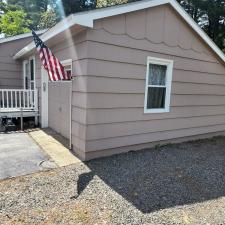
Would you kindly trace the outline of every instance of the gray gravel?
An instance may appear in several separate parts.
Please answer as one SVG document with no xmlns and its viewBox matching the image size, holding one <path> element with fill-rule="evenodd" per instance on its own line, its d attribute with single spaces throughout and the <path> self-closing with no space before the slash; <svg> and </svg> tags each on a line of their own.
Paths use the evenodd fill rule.
<svg viewBox="0 0 225 225">
<path fill-rule="evenodd" d="M 108 157 L 74 165 L 69 167 L 55 169 L 48 172 L 43 172 L 0 182 L 0 224 L 46 224 L 58 224 L 93 225 L 97 224 L 118 225 L 162 225 L 179 224 L 214 225 L 225 224 L 225 137 L 218 137 L 212 139 L 158 147 L 157 148 Z"/>
</svg>

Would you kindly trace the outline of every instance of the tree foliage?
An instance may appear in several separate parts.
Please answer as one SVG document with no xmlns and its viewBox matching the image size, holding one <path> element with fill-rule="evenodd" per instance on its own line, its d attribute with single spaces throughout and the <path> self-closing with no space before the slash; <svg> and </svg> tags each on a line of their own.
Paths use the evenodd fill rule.
<svg viewBox="0 0 225 225">
<path fill-rule="evenodd" d="M 96 8 L 97 2 L 97 0 L 52 0 L 52 5 L 56 12 L 62 17 L 67 16 L 73 13 L 84 11 Z"/>
<path fill-rule="evenodd" d="M 41 14 L 41 16 L 39 22 L 37 26 L 38 30 L 46 29 L 54 26 L 57 22 L 57 17 L 55 11 L 52 9 L 51 9 Z"/>
<path fill-rule="evenodd" d="M 1 32 L 9 36 L 12 36 L 28 32 L 30 31 L 28 27 L 29 27 L 31 21 L 26 18 L 26 16 L 27 16 L 25 12 L 21 10 L 16 10 L 14 11 L 7 11 L 6 13 L 1 16 L 0 22 L 0 28 Z"/>
<path fill-rule="evenodd" d="M 42 14 L 46 12 L 48 8 L 49 2 L 49 0 L 13 0 L 9 0 L 7 1 L 8 5 L 13 5 L 25 11 L 27 15 L 27 18 L 32 21 L 31 25 L 33 29 L 37 29 L 39 22 L 41 18 Z"/>
<path fill-rule="evenodd" d="M 97 3 L 97 8 L 99 8 L 111 6 L 116 5 L 125 4 L 129 2 L 128 0 L 98 0 Z"/>
<path fill-rule="evenodd" d="M 192 17 L 212 39 L 220 48 L 224 48 L 225 47 L 224 43 L 225 37 L 225 1 L 223 0 L 177 0 Z"/>
</svg>

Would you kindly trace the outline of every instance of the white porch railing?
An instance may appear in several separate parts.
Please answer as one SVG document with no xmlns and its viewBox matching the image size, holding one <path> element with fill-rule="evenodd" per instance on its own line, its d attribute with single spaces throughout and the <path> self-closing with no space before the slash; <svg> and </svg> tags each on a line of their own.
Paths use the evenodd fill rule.
<svg viewBox="0 0 225 225">
<path fill-rule="evenodd" d="M 37 90 L 16 89 L 15 89 L 0 89 L 0 112 L 5 112 L 22 111 L 20 110 L 27 111 L 37 111 L 38 109 L 38 95 Z"/>
</svg>

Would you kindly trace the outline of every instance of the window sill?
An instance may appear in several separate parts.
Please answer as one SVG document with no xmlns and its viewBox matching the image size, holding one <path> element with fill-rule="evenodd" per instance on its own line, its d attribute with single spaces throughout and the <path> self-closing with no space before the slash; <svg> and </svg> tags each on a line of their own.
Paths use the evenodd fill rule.
<svg viewBox="0 0 225 225">
<path fill-rule="evenodd" d="M 148 114 L 161 113 L 168 113 L 171 111 L 168 109 L 144 109 L 144 114 Z"/>
</svg>

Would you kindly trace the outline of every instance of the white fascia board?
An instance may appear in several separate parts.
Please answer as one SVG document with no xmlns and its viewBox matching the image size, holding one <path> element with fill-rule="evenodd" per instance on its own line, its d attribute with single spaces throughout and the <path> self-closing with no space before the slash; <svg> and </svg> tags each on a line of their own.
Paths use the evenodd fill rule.
<svg viewBox="0 0 225 225">
<path fill-rule="evenodd" d="M 84 26 L 89 27 L 93 27 L 93 23 L 95 20 L 113 16 L 131 12 L 140 10 L 153 7 L 156 6 L 162 5 L 170 2 L 170 0 L 142 0 L 142 1 L 118 5 L 104 8 L 83 12 L 76 14 L 74 14 L 74 18 L 78 23 L 82 22 Z"/>
<path fill-rule="evenodd" d="M 57 24 L 42 35 L 41 36 L 42 41 L 44 41 L 44 42 L 50 39 L 56 35 L 62 32 L 72 26 L 76 24 L 75 23 L 73 19 L 73 15 L 70 16 L 64 19 Z M 33 41 L 31 43 L 26 46 L 17 53 L 15 54 L 13 58 L 15 59 L 19 59 L 19 58 L 33 50 L 36 47 Z"/>
<path fill-rule="evenodd" d="M 60 22 L 55 26 L 42 35 L 41 38 L 43 41 L 47 41 L 56 35 L 73 26 L 76 24 L 84 27 L 93 28 L 93 24 L 95 20 L 122 14 L 140 10 L 166 4 L 170 4 L 187 23 L 191 26 L 194 31 L 200 35 L 202 39 L 206 42 L 219 57 L 225 62 L 225 56 L 223 52 L 219 48 L 187 13 L 179 4 L 176 0 L 144 0 L 140 1 L 126 4 L 120 5 L 99 9 L 83 12 L 71 15 Z M 35 45 L 31 43 L 18 52 L 14 57 L 15 60 L 21 57 L 34 49 Z"/>
<path fill-rule="evenodd" d="M 42 35 L 41 36 L 42 41 L 45 42 L 49 40 L 58 34 L 68 29 L 76 24 L 83 26 L 87 26 L 88 23 L 84 23 L 84 21 L 74 19 L 74 15 L 70 15 L 70 16 L 64 19 L 57 24 Z M 17 53 L 15 54 L 13 58 L 16 59 L 18 59 L 31 51 L 36 47 L 33 41 L 31 43 L 26 46 Z M 90 27 L 89 25 L 88 27 Z"/>
</svg>

